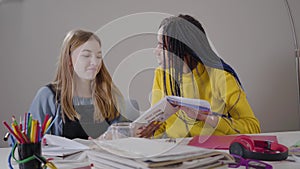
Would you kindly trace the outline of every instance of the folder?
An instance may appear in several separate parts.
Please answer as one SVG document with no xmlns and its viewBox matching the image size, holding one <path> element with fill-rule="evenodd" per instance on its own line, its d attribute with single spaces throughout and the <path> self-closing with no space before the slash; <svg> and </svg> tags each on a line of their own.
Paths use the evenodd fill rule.
<svg viewBox="0 0 300 169">
<path fill-rule="evenodd" d="M 211 135 L 209 136 L 194 136 L 190 142 L 189 141 L 188 145 L 200 147 L 204 148 L 215 149 L 228 150 L 231 142 L 239 135 L 227 135 L 223 136 Z M 249 136 L 254 140 L 266 140 L 276 142 L 278 142 L 277 137 L 278 136 L 272 135 L 247 135 Z"/>
</svg>

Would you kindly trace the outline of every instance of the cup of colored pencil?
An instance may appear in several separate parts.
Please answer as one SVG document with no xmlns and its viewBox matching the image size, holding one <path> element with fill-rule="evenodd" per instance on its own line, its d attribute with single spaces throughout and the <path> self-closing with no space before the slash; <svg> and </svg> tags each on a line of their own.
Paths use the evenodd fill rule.
<svg viewBox="0 0 300 169">
<path fill-rule="evenodd" d="M 15 144 L 12 152 L 12 156 L 19 165 L 19 169 L 41 169 L 41 161 L 37 157 L 41 157 L 41 142 L 42 138 L 46 133 L 47 130 L 50 125 L 52 118 L 47 114 L 42 124 L 37 120 L 33 119 L 31 113 L 25 113 L 24 118 L 20 117 L 20 122 L 18 123 L 15 117 L 16 116 L 12 116 L 12 122 L 10 126 L 6 121 L 3 121 L 4 126 L 7 128 L 11 136 L 12 140 Z M 18 150 L 19 159 L 15 159 L 14 153 L 16 146 Z"/>
</svg>

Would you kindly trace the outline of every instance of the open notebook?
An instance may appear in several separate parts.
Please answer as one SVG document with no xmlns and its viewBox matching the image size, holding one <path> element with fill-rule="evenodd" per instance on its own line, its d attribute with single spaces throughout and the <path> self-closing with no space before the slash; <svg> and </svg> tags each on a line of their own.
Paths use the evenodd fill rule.
<svg viewBox="0 0 300 169">
<path fill-rule="evenodd" d="M 179 106 L 182 106 L 191 108 L 197 110 L 203 111 L 205 112 L 210 111 L 210 105 L 208 101 L 199 99 L 194 99 L 186 98 L 175 96 L 166 96 L 153 106 L 140 115 L 134 122 L 141 123 L 145 123 L 149 124 L 154 121 L 156 121 L 163 122 L 173 114 L 177 112 L 178 109 L 175 107 Z M 212 114 L 214 115 L 218 115 L 220 114 L 214 113 Z"/>
</svg>

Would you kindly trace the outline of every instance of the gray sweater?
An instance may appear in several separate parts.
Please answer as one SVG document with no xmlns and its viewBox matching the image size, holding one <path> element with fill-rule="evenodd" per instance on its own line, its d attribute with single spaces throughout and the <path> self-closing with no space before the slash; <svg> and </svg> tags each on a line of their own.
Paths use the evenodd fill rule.
<svg viewBox="0 0 300 169">
<path fill-rule="evenodd" d="M 32 102 L 32 103 L 28 112 L 32 114 L 33 118 L 37 120 L 42 124 L 46 114 L 49 114 L 55 120 L 53 125 L 51 128 L 51 134 L 62 136 L 63 132 L 63 123 L 61 113 L 61 107 L 59 103 L 56 108 L 55 101 L 55 96 L 52 92 L 47 86 L 42 86 L 38 91 Z M 113 120 L 114 121 L 109 122 L 110 124 L 121 121 L 130 121 L 134 119 L 128 118 L 128 116 L 132 116 L 132 113 L 137 114 L 138 112 L 138 107 L 136 102 L 132 101 L 130 105 L 134 104 L 134 108 L 124 103 L 123 99 L 118 99 L 120 107 L 120 111 L 123 116 L 120 116 Z M 90 136 L 94 137 L 98 136 L 107 130 L 108 126 L 106 122 L 100 122 L 105 124 L 98 124 L 91 120 L 87 123 L 86 121 L 82 123 L 83 129 L 91 131 L 86 131 Z M 90 116 L 93 109 L 88 110 L 83 107 L 74 106 L 77 112 L 85 119 L 91 119 L 91 117 L 83 117 L 87 114 Z M 98 132 L 93 134 L 96 128 Z M 83 111 L 89 111 L 88 113 Z M 94 125 L 96 127 L 90 127 Z"/>
</svg>

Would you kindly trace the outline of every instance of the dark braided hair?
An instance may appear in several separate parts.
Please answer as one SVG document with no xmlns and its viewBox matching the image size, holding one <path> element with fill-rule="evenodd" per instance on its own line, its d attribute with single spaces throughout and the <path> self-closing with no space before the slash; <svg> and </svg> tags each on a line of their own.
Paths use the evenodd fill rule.
<svg viewBox="0 0 300 169">
<path fill-rule="evenodd" d="M 188 21 L 194 25 L 199 29 L 206 35 L 205 31 L 204 30 L 204 29 L 199 21 L 192 17 L 193 16 L 180 14 L 179 15 L 178 17 L 182 18 Z M 237 74 L 231 66 L 226 63 L 223 59 L 219 58 L 221 62 L 220 61 L 221 65 L 222 63 L 221 68 L 222 69 L 228 72 L 233 75 L 241 86 L 242 86 Z M 218 68 L 220 69 L 219 67 L 216 67 L 212 66 L 210 67 Z M 207 65 L 209 66 L 211 65 Z"/>
<path fill-rule="evenodd" d="M 163 29 L 162 36 L 163 49 L 167 49 L 168 60 L 166 60 L 165 52 L 163 52 L 164 62 L 164 68 L 167 61 L 169 66 L 172 65 L 173 68 L 169 67 L 169 74 L 164 73 L 164 78 L 163 76 L 164 84 L 165 94 L 170 95 L 183 96 L 182 89 L 181 89 L 183 69 L 184 59 L 188 67 L 191 71 L 197 67 L 198 63 L 201 63 L 206 66 L 219 69 L 224 70 L 228 72 L 233 75 L 240 85 L 241 85 L 240 81 L 235 71 L 231 67 L 231 66 L 224 62 L 221 58 L 217 56 L 211 48 L 207 39 L 205 31 L 200 22 L 191 16 L 181 14 L 177 17 L 171 16 L 173 17 L 166 18 L 162 21 L 159 27 Z M 170 87 L 171 91 L 167 91 L 166 85 L 167 75 L 170 82 Z"/>
</svg>

